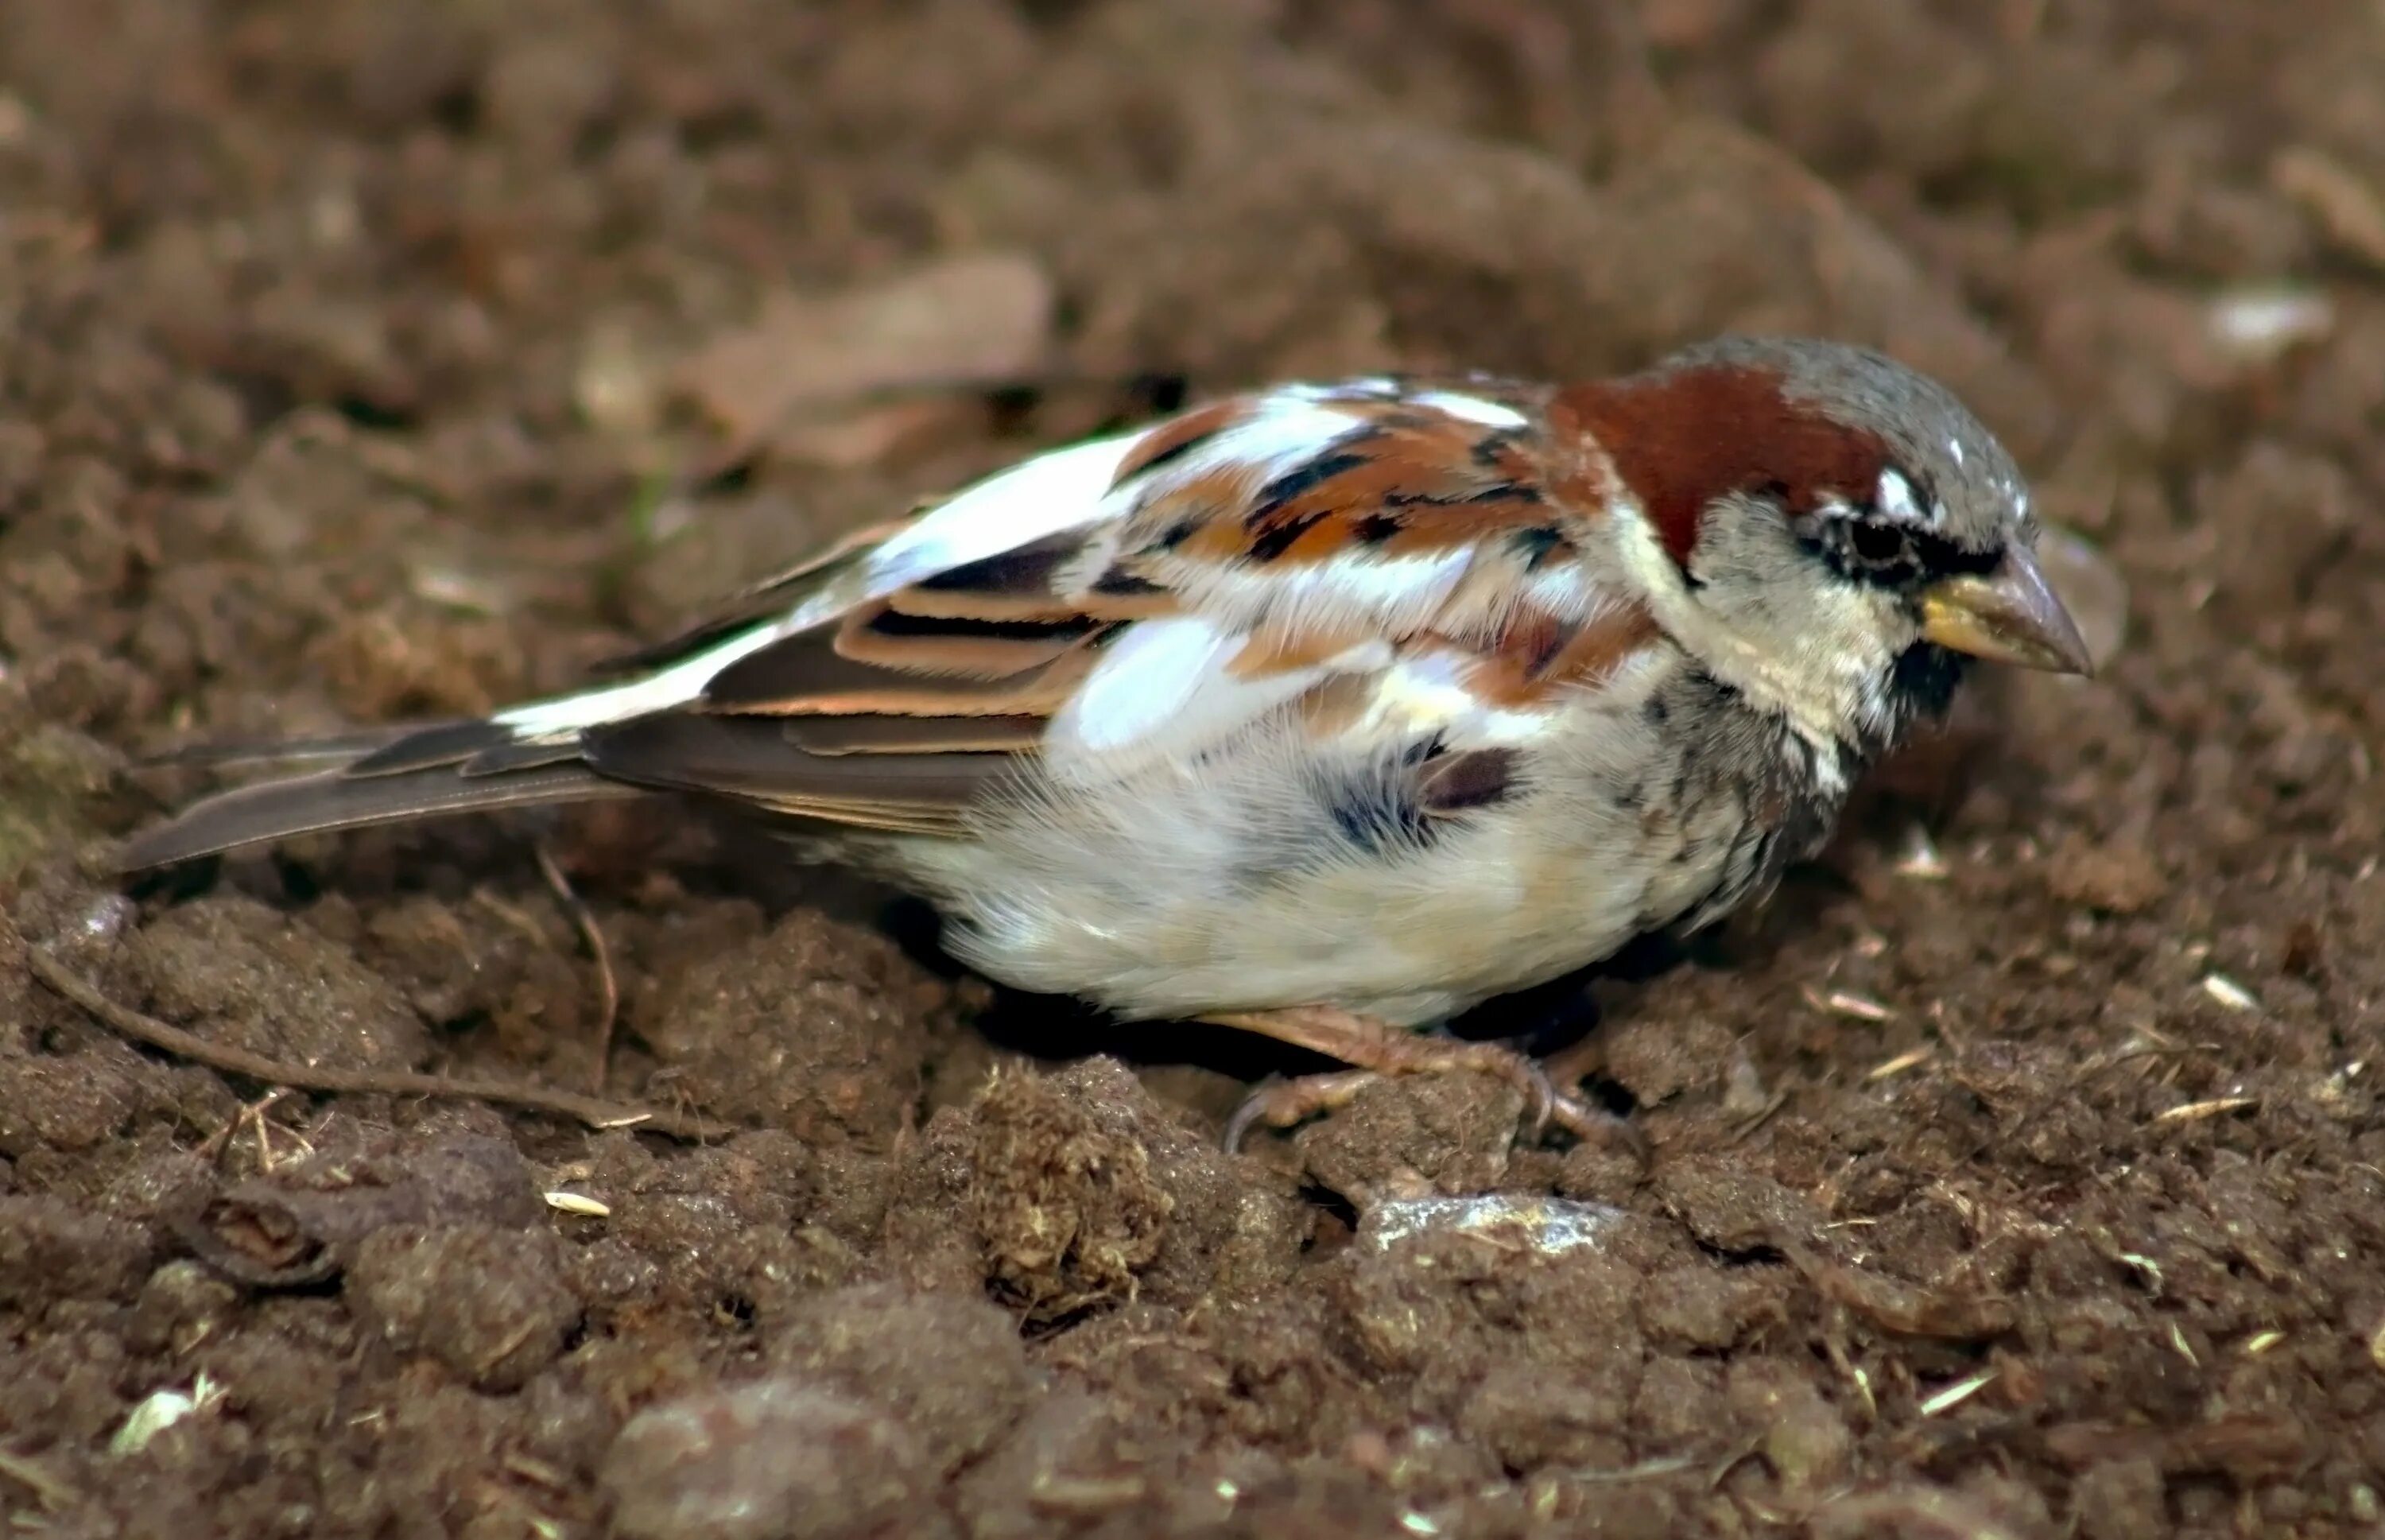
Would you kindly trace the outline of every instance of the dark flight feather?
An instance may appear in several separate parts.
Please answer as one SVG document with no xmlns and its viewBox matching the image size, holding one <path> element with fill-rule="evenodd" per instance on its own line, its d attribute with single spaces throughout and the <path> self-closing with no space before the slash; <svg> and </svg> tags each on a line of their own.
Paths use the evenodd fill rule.
<svg viewBox="0 0 2385 1540">
<path fill-rule="evenodd" d="M 499 777 L 466 781 L 446 765 L 397 774 L 358 777 L 341 771 L 275 781 L 220 793 L 192 806 L 170 820 L 136 835 L 119 850 L 115 863 L 129 873 L 305 834 L 400 822 L 426 817 L 613 798 L 637 795 L 635 788 L 606 780 L 581 765 L 556 765 Z"/>
</svg>

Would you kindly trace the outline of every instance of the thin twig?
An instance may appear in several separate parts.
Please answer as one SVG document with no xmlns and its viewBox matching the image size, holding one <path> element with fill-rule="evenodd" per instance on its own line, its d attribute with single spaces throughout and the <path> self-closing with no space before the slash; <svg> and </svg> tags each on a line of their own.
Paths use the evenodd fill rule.
<svg viewBox="0 0 2385 1540">
<path fill-rule="evenodd" d="M 51 954 L 39 947 L 27 948 L 29 971 L 42 983 L 112 1030 L 156 1049 L 222 1072 L 313 1092 L 476 1099 L 569 1117 L 593 1128 L 631 1126 L 684 1140 L 718 1140 L 737 1133 L 736 1127 L 691 1114 L 633 1108 L 559 1090 L 402 1071 L 351 1070 L 291 1063 L 210 1041 L 117 1003 Z"/>
<path fill-rule="evenodd" d="M 64 1511 L 81 1502 L 81 1494 L 31 1458 L 0 1449 L 0 1476 L 12 1480 L 33 1492 L 44 1508 L 52 1511 Z"/>
<path fill-rule="evenodd" d="M 593 910 L 555 860 L 543 843 L 533 844 L 533 853 L 544 881 L 588 947 L 597 971 L 600 1003 L 600 1020 L 596 1033 L 593 1091 L 601 1096 L 606 1090 L 619 1008 L 619 988 L 606 940 Z"/>
</svg>

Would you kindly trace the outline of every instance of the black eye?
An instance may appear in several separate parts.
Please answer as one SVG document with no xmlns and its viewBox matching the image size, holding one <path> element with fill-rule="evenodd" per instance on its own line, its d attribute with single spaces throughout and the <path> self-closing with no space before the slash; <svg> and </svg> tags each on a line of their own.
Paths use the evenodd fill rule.
<svg viewBox="0 0 2385 1540">
<path fill-rule="evenodd" d="M 1884 568 L 1909 563 L 1914 556 L 1913 544 L 1909 531 L 1900 527 L 1872 520 L 1857 520 L 1851 523 L 1848 540 L 1854 555 L 1864 565 L 1874 568 Z"/>
<path fill-rule="evenodd" d="M 1931 547 L 1943 544 L 1904 523 L 1842 512 L 1813 520 L 1803 537 L 1809 547 L 1843 578 L 1868 584 L 1902 588 L 1922 577 L 1930 565 Z"/>
</svg>

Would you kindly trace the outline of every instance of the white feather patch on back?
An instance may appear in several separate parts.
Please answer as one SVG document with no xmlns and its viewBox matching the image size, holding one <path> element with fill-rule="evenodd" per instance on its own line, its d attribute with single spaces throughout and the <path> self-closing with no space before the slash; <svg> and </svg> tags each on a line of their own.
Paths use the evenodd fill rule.
<svg viewBox="0 0 2385 1540">
<path fill-rule="evenodd" d="M 1044 537 L 1093 523 L 1110 510 L 1109 497 L 1120 465 L 1143 432 L 1099 439 L 1039 455 L 962 490 L 877 548 L 867 559 L 868 599 L 878 598 L 929 577 L 999 555 Z"/>
<path fill-rule="evenodd" d="M 1220 432 L 1191 453 L 1132 480 L 1121 491 L 1131 489 L 1140 497 L 1162 495 L 1171 487 L 1186 484 L 1220 470 L 1245 470 L 1254 489 L 1326 453 L 1360 425 L 1361 419 L 1296 389 L 1280 389 L 1258 397 L 1248 419 Z"/>
<path fill-rule="evenodd" d="M 1187 616 L 1144 621 L 1126 631 L 1053 720 L 1043 741 L 1043 758 L 1055 773 L 1080 780 L 1103 779 L 1214 743 L 1276 707 L 1288 703 L 1333 672 L 1383 667 L 1392 658 L 1389 643 L 1370 641 L 1318 664 L 1249 678 L 1234 676 L 1227 668 L 1248 637 L 1202 618 Z"/>
<path fill-rule="evenodd" d="M 831 580 L 786 613 L 640 680 L 532 703 L 499 714 L 493 719 L 526 741 L 548 740 L 693 702 L 718 671 L 772 642 L 822 625 L 851 608 L 945 570 L 995 556 L 1051 534 L 1093 523 L 1105 515 L 1118 467 L 1142 432 L 1107 437 L 1042 454 L 961 490 L 868 553 L 858 570 Z"/>
<path fill-rule="evenodd" d="M 1411 652 L 1384 671 L 1364 712 L 1347 732 L 1350 736 L 1392 742 L 1440 733 L 1452 747 L 1529 745 L 1559 725 L 1560 714 L 1555 707 L 1518 710 L 1486 704 L 1467 684 L 1467 672 L 1478 659 L 1469 655 L 1444 650 Z"/>
<path fill-rule="evenodd" d="M 1085 550 L 1063 570 L 1057 584 L 1064 591 L 1080 591 L 1095 582 L 1117 560 L 1128 531 L 1125 519 L 1136 509 L 1209 476 L 1224 474 L 1239 483 L 1238 495 L 1250 496 L 1269 482 L 1326 453 L 1361 425 L 1362 419 L 1330 404 L 1336 388 L 1289 384 L 1270 391 L 1251 402 L 1247 417 L 1182 456 L 1122 481 L 1113 490 L 1103 512 L 1120 519 L 1119 526 L 1087 543 Z"/>
<path fill-rule="evenodd" d="M 1435 618 L 1466 576 L 1478 553 L 1470 545 L 1424 555 L 1385 557 L 1353 556 L 1314 563 L 1235 568 L 1192 561 L 1171 561 L 1156 564 L 1156 574 L 1191 605 L 1234 627 L 1250 628 L 1273 619 L 1319 632 L 1361 625 L 1399 632 L 1417 628 Z"/>
<path fill-rule="evenodd" d="M 721 670 L 782 635 L 780 624 L 767 622 L 655 673 L 624 683 L 531 703 L 494 715 L 493 722 L 511 729 L 521 742 L 538 742 L 568 737 L 587 728 L 678 707 L 699 697 L 709 680 Z"/>
<path fill-rule="evenodd" d="M 1412 399 L 1416 405 L 1441 411 L 1471 422 L 1499 430 L 1518 430 L 1528 426 L 1529 419 L 1516 409 L 1489 399 L 1459 392 L 1444 391 L 1421 392 Z"/>
</svg>

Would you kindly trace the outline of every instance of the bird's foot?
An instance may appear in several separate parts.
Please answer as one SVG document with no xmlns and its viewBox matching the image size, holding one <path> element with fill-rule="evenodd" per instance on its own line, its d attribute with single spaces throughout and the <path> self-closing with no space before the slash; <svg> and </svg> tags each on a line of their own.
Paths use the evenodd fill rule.
<svg viewBox="0 0 2385 1540">
<path fill-rule="evenodd" d="M 1314 1006 L 1208 1015 L 1205 1020 L 1262 1034 L 1351 1064 L 1351 1070 L 1269 1082 L 1255 1089 L 1230 1118 L 1225 1133 L 1226 1147 L 1232 1152 L 1254 1127 L 1285 1128 L 1346 1105 L 1361 1089 L 1381 1076 L 1471 1071 L 1502 1079 L 1524 1095 L 1529 1142 L 1537 1142 L 1553 1124 L 1585 1141 L 1622 1141 L 1645 1161 L 1644 1140 L 1626 1121 L 1560 1091 L 1536 1060 L 1504 1045 L 1427 1035 L 1334 1007 Z"/>
</svg>

